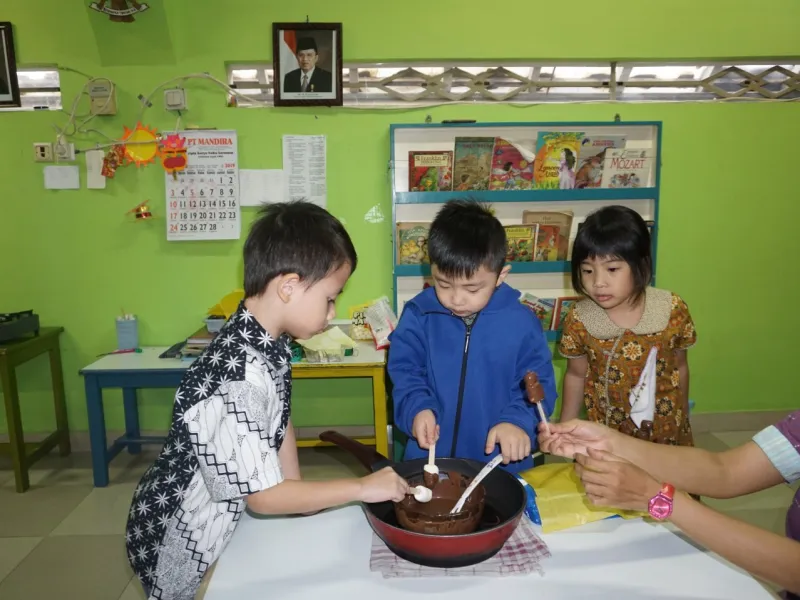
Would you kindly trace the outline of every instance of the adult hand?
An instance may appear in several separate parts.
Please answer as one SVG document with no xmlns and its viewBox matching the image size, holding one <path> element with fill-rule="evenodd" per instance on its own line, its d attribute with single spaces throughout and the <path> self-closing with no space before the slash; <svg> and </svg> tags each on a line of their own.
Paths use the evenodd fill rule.
<svg viewBox="0 0 800 600">
<path fill-rule="evenodd" d="M 649 501 L 661 490 L 661 484 L 641 469 L 606 451 L 589 448 L 586 454 L 577 454 L 575 469 L 582 482 L 588 498 L 594 505 L 647 512 Z"/>
<path fill-rule="evenodd" d="M 612 452 L 612 442 L 617 432 L 600 424 L 582 420 L 574 419 L 563 423 L 550 422 L 549 429 L 541 422 L 538 427 L 539 432 L 538 439 L 540 448 L 543 452 L 572 459 L 576 454 L 586 454 L 589 448 Z"/>
</svg>

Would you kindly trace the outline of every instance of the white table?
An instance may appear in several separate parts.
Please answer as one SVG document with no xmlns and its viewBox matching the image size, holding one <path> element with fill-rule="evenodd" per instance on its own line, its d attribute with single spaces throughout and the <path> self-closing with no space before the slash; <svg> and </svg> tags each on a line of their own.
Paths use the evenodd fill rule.
<svg viewBox="0 0 800 600">
<path fill-rule="evenodd" d="M 305 518 L 254 518 L 246 514 L 211 576 L 204 600 L 263 600 L 267 598 L 337 600 L 391 600 L 399 598 L 429 598 L 461 600 L 513 599 L 570 600 L 678 599 L 760 600 L 774 597 L 755 580 L 716 556 L 699 550 L 665 527 L 641 521 L 608 520 L 559 533 L 543 535 L 553 556 L 542 563 L 546 575 L 495 577 L 400 578 L 388 580 L 368 569 L 372 532 L 359 506 L 348 506 Z"/>
<path fill-rule="evenodd" d="M 94 483 L 97 488 L 108 485 L 108 463 L 126 447 L 131 454 L 140 452 L 142 444 L 163 444 L 164 438 L 140 435 L 137 399 L 137 388 L 177 388 L 191 361 L 158 358 L 169 347 L 144 347 L 142 352 L 106 355 L 80 370 L 84 379 L 92 454 Z M 375 445 L 379 453 L 389 457 L 388 421 L 385 381 L 385 350 L 377 350 L 371 342 L 358 342 L 354 356 L 345 356 L 341 362 L 323 364 L 303 362 L 292 363 L 292 375 L 294 379 L 311 378 L 371 378 L 373 390 L 374 428 L 354 427 L 337 427 L 338 431 L 363 443 Z M 123 388 L 126 433 L 108 446 L 102 400 L 102 390 L 109 388 Z M 321 428 L 298 428 L 298 446 L 312 446 L 325 445 L 317 437 Z"/>
</svg>

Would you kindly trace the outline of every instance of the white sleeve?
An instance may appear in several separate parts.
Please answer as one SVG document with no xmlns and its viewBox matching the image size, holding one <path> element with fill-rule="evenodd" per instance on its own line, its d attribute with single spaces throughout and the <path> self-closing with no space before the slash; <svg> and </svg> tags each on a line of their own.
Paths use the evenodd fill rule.
<svg viewBox="0 0 800 600">
<path fill-rule="evenodd" d="M 199 402 L 184 413 L 184 419 L 199 465 L 200 471 L 213 501 L 218 502 L 242 497 L 275 486 L 284 480 L 274 439 L 283 407 L 270 381 L 266 389 L 246 381 L 236 381 L 224 385 L 209 398 Z"/>
<path fill-rule="evenodd" d="M 791 484 L 800 479 L 800 454 L 785 435 L 776 426 L 769 426 L 755 435 L 752 440 L 761 448 L 775 468 L 779 471 L 786 482 Z"/>
</svg>

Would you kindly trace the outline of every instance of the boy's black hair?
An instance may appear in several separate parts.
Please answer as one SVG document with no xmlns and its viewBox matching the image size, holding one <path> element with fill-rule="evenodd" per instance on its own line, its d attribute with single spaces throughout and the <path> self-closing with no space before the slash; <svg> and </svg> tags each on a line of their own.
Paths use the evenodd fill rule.
<svg viewBox="0 0 800 600">
<path fill-rule="evenodd" d="M 244 267 L 244 289 L 246 298 L 261 295 L 270 281 L 276 277 L 291 273 L 297 273 L 303 282 L 310 285 L 322 279 L 345 264 L 349 264 L 353 273 L 357 265 L 357 255 L 351 239 L 341 222 L 323 208 L 304 200 L 267 205 L 252 225 L 243 249 Z"/>
<path fill-rule="evenodd" d="M 591 213 L 579 228 L 573 247 L 571 263 L 571 276 L 574 289 L 582 295 L 588 295 L 582 284 L 581 275 L 581 263 L 587 259 L 611 257 L 625 261 L 631 269 L 634 285 L 634 295 L 636 299 L 641 298 L 652 279 L 652 263 L 650 234 L 644 220 L 638 213 L 629 208 L 621 206 L 608 206 Z"/>
<path fill-rule="evenodd" d="M 440 210 L 431 225 L 429 233 L 428 250 L 431 264 L 436 266 L 444 276 L 459 278 L 469 278 L 483 266 L 499 275 L 505 263 L 506 251 L 506 238 L 504 228 L 488 207 L 474 200 L 466 199 L 448 201 Z"/>
</svg>

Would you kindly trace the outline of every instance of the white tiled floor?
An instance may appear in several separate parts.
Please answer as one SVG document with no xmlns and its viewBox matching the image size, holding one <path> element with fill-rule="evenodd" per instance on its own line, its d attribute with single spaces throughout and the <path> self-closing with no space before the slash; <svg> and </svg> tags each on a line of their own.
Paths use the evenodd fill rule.
<svg viewBox="0 0 800 600">
<path fill-rule="evenodd" d="M 123 535 L 128 508 L 136 483 L 155 455 L 151 453 L 138 456 L 122 455 L 115 460 L 110 474 L 111 484 L 106 488 L 93 488 L 90 457 L 84 454 L 76 454 L 63 459 L 55 456 L 43 459 L 31 473 L 32 488 L 24 494 L 16 494 L 8 460 L 0 457 L 0 598 L 34 600 L 56 598 L 74 598 L 84 600 L 143 600 L 144 596 L 127 563 Z M 705 500 L 708 504 L 733 516 L 782 533 L 785 515 L 796 487 L 781 486 L 747 497 L 726 501 Z M 348 455 L 336 449 L 313 450 L 301 449 L 300 456 L 304 477 L 314 479 L 363 475 L 363 468 Z M 712 450 L 721 450 L 748 440 L 752 434 L 747 431 L 697 435 L 697 445 Z"/>
</svg>

